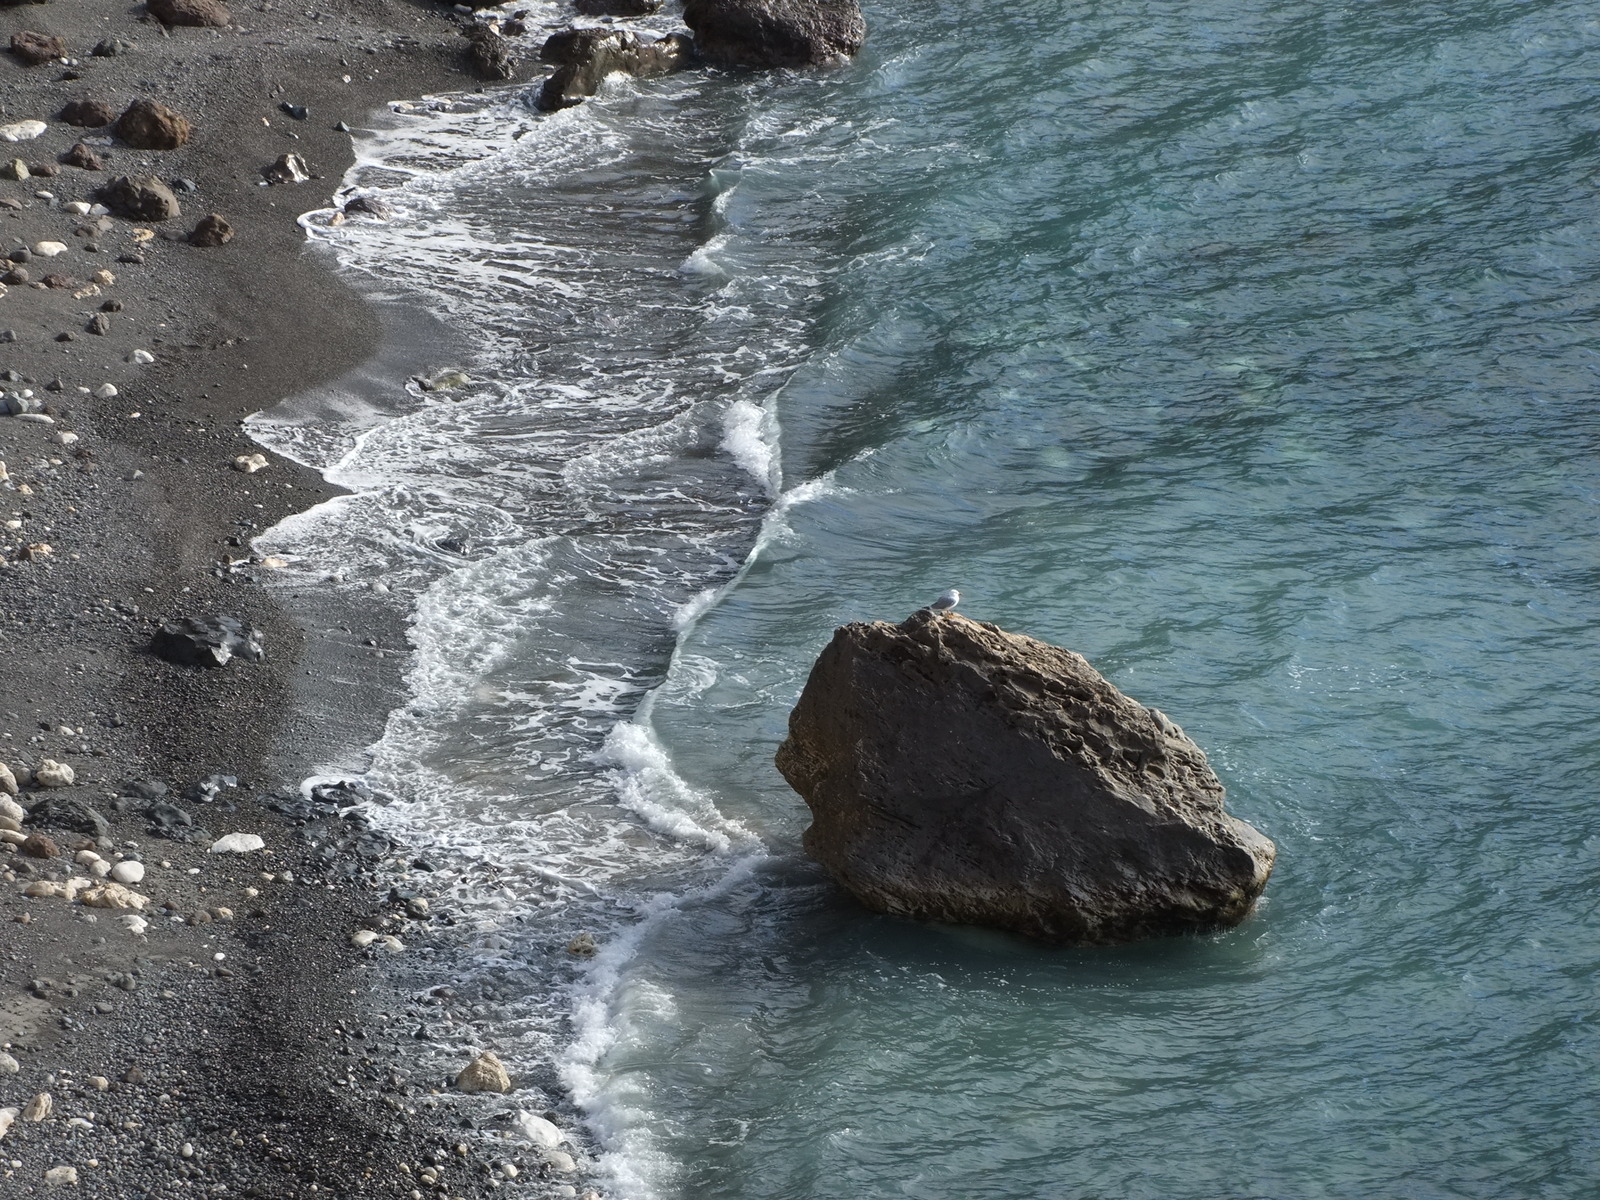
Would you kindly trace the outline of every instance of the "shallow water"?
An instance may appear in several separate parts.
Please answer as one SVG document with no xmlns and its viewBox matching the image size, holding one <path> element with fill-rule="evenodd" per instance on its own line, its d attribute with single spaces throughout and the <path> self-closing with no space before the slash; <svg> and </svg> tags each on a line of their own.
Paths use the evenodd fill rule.
<svg viewBox="0 0 1600 1200">
<path fill-rule="evenodd" d="M 473 891 L 476 966 L 505 999 L 488 1032 L 577 1104 L 594 1136 L 599 1175 L 616 1197 L 1584 1197 L 1600 1188 L 1595 979 L 1600 841 L 1592 820 L 1600 681 L 1596 345 L 1599 20 L 1576 3 L 1359 6 L 957 3 L 939 9 L 870 7 L 868 51 L 846 70 L 810 77 L 689 76 L 628 86 L 550 119 L 508 102 L 392 119 L 352 178 L 382 184 L 400 217 L 313 230 L 350 266 L 482 341 L 465 393 L 389 398 L 407 415 L 329 432 L 264 422 L 261 433 L 363 491 L 274 533 L 313 572 L 339 562 L 352 589 L 379 578 L 415 609 L 414 704 L 394 714 L 371 770 L 406 835 L 492 861 L 504 892 Z M 1071 646 L 1207 747 L 1236 812 L 1279 842 L 1280 862 L 1258 916 L 1227 935 L 1067 952 L 863 914 L 799 854 L 805 811 L 770 762 L 812 658 L 839 622 L 904 615 L 954 583 L 968 615 Z M 560 947 L 584 927 L 604 943 L 592 968 L 574 971 Z M 470 533 L 469 562 L 437 545 Z"/>
</svg>

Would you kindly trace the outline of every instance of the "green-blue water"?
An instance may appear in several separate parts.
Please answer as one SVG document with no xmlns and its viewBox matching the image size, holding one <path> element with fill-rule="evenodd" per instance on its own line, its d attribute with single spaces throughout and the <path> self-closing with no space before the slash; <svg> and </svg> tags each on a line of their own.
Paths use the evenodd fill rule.
<svg viewBox="0 0 1600 1200">
<path fill-rule="evenodd" d="M 1560 1198 L 1600 1196 L 1600 406 L 1600 16 L 1574 1 L 1348 4 L 951 1 L 868 8 L 869 46 L 839 72 L 742 78 L 711 74 L 622 86 L 557 118 L 441 116 L 437 146 L 482 139 L 472 162 L 408 151 L 391 232 L 353 222 L 326 234 L 350 263 L 483 336 L 486 391 L 426 405 L 365 439 L 335 471 L 363 492 L 324 527 L 296 526 L 307 552 L 414 590 L 417 704 L 395 715 L 372 770 L 412 834 L 490 861 L 522 924 L 496 917 L 476 887 L 485 997 L 522 998 L 475 1028 L 589 1126 L 600 1184 L 618 1200 Z M 1238 814 L 1277 840 L 1279 863 L 1258 915 L 1221 936 L 1079 952 L 874 917 L 843 896 L 799 851 L 806 813 L 770 763 L 812 659 L 840 622 L 904 616 L 954 584 L 968 615 L 1078 649 L 1128 693 L 1171 714 L 1209 752 Z M 432 539 L 467 529 L 482 549 L 468 566 L 444 563 Z M 582 927 L 601 931 L 602 954 L 586 975 L 561 948 Z M 414 270 L 418 238 L 449 251 Z"/>
<path fill-rule="evenodd" d="M 786 482 L 832 473 L 837 490 L 803 506 L 686 642 L 717 674 L 662 698 L 654 722 L 683 776 L 762 832 L 774 858 L 745 885 L 661 927 L 634 972 L 673 1000 L 660 1015 L 648 1001 L 610 1071 L 645 1090 L 683 1197 L 1578 1197 L 1600 1193 L 1600 823 L 1600 514 L 1597 196 L 1600 22 L 1579 4 L 1031 4 L 874 7 L 870 52 L 829 87 L 766 93 L 768 129 L 832 117 L 840 146 L 781 163 L 777 136 L 755 147 L 729 215 L 736 236 L 756 242 L 802 229 L 834 257 L 815 356 L 776 399 Z M 1278 840 L 1280 862 L 1259 917 L 1226 936 L 1110 951 L 1058 952 L 863 916 L 797 857 L 803 814 L 769 762 L 811 658 L 838 622 L 901 615 L 955 583 L 969 615 L 1078 648 L 1128 692 L 1171 713 L 1209 750 L 1239 813 Z"/>
</svg>

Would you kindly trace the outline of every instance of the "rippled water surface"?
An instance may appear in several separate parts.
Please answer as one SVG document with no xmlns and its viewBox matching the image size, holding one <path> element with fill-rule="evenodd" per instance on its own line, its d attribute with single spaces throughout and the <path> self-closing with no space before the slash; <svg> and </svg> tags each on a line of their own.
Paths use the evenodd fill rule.
<svg viewBox="0 0 1600 1200">
<path fill-rule="evenodd" d="M 527 1064 L 544 1063 L 590 1124 L 599 1177 L 617 1197 L 814 1198 L 1586 1197 L 1600 1192 L 1600 923 L 1597 333 L 1600 18 L 1577 2 L 1314 5 L 950 3 L 868 8 L 871 42 L 848 69 L 812 77 L 682 77 L 609 93 L 549 122 L 511 108 L 401 126 L 373 151 L 376 165 L 406 165 L 393 229 L 326 231 L 346 263 L 485 338 L 481 388 L 321 453 L 364 497 L 284 533 L 312 561 L 342 552 L 416 602 L 417 704 L 394 717 L 374 766 L 411 834 L 500 859 L 515 914 L 542 913 L 542 933 L 483 907 L 482 968 L 515 994 L 497 1034 Z M 1074 647 L 1129 693 L 1172 714 L 1210 753 L 1236 812 L 1279 842 L 1280 861 L 1259 915 L 1232 933 L 1111 950 L 1065 951 L 865 915 L 799 854 L 806 812 L 770 764 L 810 662 L 839 622 L 904 615 L 954 583 L 968 615 Z M 454 240 L 460 269 L 417 280 L 404 245 L 418 235 Z M 559 944 L 578 927 L 605 931 L 592 970 L 561 967 Z M 474 561 L 452 565 L 433 540 L 471 527 Z"/>
</svg>

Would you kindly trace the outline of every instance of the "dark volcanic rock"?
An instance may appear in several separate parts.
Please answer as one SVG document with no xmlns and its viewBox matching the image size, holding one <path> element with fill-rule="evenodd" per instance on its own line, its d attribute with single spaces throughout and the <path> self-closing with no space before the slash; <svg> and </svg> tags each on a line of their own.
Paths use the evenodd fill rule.
<svg viewBox="0 0 1600 1200">
<path fill-rule="evenodd" d="M 216 0 L 147 0 L 147 10 L 166 26 L 225 27 L 231 23 L 231 16 L 227 8 Z"/>
<path fill-rule="evenodd" d="M 592 16 L 640 17 L 659 12 L 663 6 L 662 0 L 575 0 L 576 11 L 583 15 Z"/>
<path fill-rule="evenodd" d="M 215 247 L 223 245 L 232 240 L 235 235 L 234 229 L 228 221 L 219 214 L 213 213 L 201 220 L 190 234 L 188 240 L 193 245 L 201 247 Z"/>
<path fill-rule="evenodd" d="M 106 818 L 95 809 L 80 801 L 59 797 L 50 797 L 40 801 L 29 810 L 29 824 L 88 835 L 98 838 L 107 836 L 111 829 Z"/>
<path fill-rule="evenodd" d="M 136 48 L 136 44 L 129 40 L 121 38 L 107 38 L 96 44 L 91 53 L 93 57 L 113 57 L 127 52 Z"/>
<path fill-rule="evenodd" d="M 389 205 L 380 199 L 370 196 L 357 196 L 347 201 L 343 210 L 347 214 L 364 214 L 380 219 L 388 219 L 392 214 L 392 210 Z"/>
<path fill-rule="evenodd" d="M 866 26 L 857 0 L 684 0 L 684 21 L 694 33 L 694 49 L 705 61 L 724 66 L 766 68 L 816 66 L 836 63 L 856 54 L 865 40 Z"/>
<path fill-rule="evenodd" d="M 35 66 L 67 55 L 67 46 L 62 38 L 33 31 L 21 31 L 11 37 L 10 50 L 24 65 Z"/>
<path fill-rule="evenodd" d="M 249 661 L 260 661 L 264 655 L 259 631 L 230 616 L 221 615 L 210 618 L 184 617 L 162 624 L 152 639 L 152 648 L 160 657 L 179 664 L 221 667 L 236 656 Z"/>
<path fill-rule="evenodd" d="M 60 119 L 66 124 L 87 128 L 97 128 L 110 124 L 117 116 L 116 111 L 103 101 L 88 99 L 79 99 L 67 103 L 60 112 Z"/>
<path fill-rule="evenodd" d="M 137 149 L 154 150 L 171 150 L 183 146 L 190 137 L 191 127 L 187 119 L 168 107 L 148 99 L 139 99 L 130 104 L 117 121 L 115 133 L 123 142 Z"/>
<path fill-rule="evenodd" d="M 469 43 L 466 53 L 468 65 L 476 77 L 487 80 L 507 80 L 512 78 L 518 61 L 509 42 L 486 26 L 477 25 L 465 33 Z"/>
<path fill-rule="evenodd" d="M 1243 920 L 1264 888 L 1276 849 L 1258 830 L 1224 812 L 1224 790 L 1199 747 L 1165 716 L 1121 694 L 1078 654 L 952 614 L 941 616 L 924 610 L 898 626 L 882 622 L 842 626 L 817 661 L 791 719 L 776 765 L 813 810 L 804 848 L 870 908 L 925 919 L 996 927 L 1051 941 L 1092 944 L 1216 928 Z"/>
<path fill-rule="evenodd" d="M 104 161 L 83 143 L 76 143 L 65 153 L 60 157 L 63 163 L 86 170 L 99 171 L 104 169 Z"/>
<path fill-rule="evenodd" d="M 179 203 L 169 187 L 160 179 L 153 177 L 134 178 L 127 176 L 118 176 L 97 190 L 96 198 L 115 214 L 134 220 L 161 221 L 182 215 Z"/>
<path fill-rule="evenodd" d="M 689 49 L 686 37 L 672 35 L 647 43 L 631 32 L 603 29 L 575 29 L 560 32 L 547 39 L 541 50 L 541 60 L 557 64 L 557 70 L 545 81 L 535 104 L 542 111 L 550 111 L 573 106 L 594 93 L 608 75 L 619 71 L 642 78 L 665 74 L 685 66 Z"/>
</svg>

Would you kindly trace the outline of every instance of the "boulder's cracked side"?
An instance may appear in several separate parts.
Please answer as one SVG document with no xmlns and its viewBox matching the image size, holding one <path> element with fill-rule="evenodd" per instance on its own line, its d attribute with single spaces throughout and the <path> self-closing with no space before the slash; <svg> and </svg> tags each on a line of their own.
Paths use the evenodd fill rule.
<svg viewBox="0 0 1600 1200">
<path fill-rule="evenodd" d="M 961 617 L 922 611 L 899 626 L 881 622 L 842 626 L 820 656 L 790 719 L 790 733 L 776 754 L 778 769 L 813 810 L 804 848 L 870 909 L 923 919 L 995 927 L 1054 942 L 1099 944 L 1219 928 L 1244 919 L 1265 886 L 1277 852 L 1271 840 L 1224 810 L 1224 790 L 1199 747 L 1165 716 L 1123 695 L 1076 653 Z"/>
</svg>

